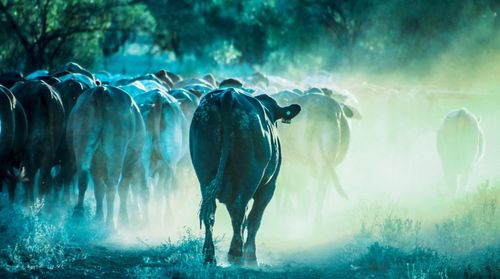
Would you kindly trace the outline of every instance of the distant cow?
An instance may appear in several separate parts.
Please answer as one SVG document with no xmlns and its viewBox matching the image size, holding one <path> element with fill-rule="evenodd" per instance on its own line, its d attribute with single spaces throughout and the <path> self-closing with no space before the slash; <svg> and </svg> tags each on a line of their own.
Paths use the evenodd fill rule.
<svg viewBox="0 0 500 279">
<path fill-rule="evenodd" d="M 1 191 L 4 180 L 7 180 L 10 202 L 14 201 L 15 188 L 17 181 L 13 167 L 19 167 L 19 156 L 24 147 L 27 136 L 27 122 L 25 113 L 23 107 L 16 99 L 9 89 L 1 85 L 0 86 L 0 189 Z"/>
<path fill-rule="evenodd" d="M 189 123 L 190 123 L 193 117 L 195 111 L 199 103 L 199 101 L 198 97 L 189 91 L 185 89 L 181 88 L 177 88 L 179 89 L 174 89 L 169 91 L 168 93 L 179 101 L 180 103 L 181 108 L 185 116 Z"/>
<path fill-rule="evenodd" d="M 310 201 L 315 205 L 314 212 L 317 222 L 321 222 L 324 215 L 324 205 L 327 200 L 329 186 L 333 185 L 340 196 L 344 198 L 348 197 L 336 173 L 336 168 L 344 159 L 348 150 L 351 138 L 350 118 L 359 118 L 356 110 L 349 105 L 324 94 L 321 89 L 315 89 L 302 95 L 289 91 L 283 91 L 274 95 L 280 105 L 286 105 L 297 102 L 302 108 L 302 112 L 295 121 L 295 128 L 284 126 L 279 127 L 284 149 L 296 160 L 285 166 L 286 171 L 297 162 L 307 177 L 314 177 L 316 186 L 313 191 L 306 189 L 299 183 L 285 188 L 281 187 L 277 195 L 279 207 L 289 205 L 291 195 L 304 199 L 310 197 Z M 305 161 L 309 164 L 301 165 Z"/>
<path fill-rule="evenodd" d="M 69 62 L 57 68 L 53 71 L 51 72 L 51 76 L 58 77 L 73 73 L 78 74 L 84 75 L 91 79 L 95 84 L 95 76 L 89 71 L 84 68 L 78 64 L 74 62 Z"/>
<path fill-rule="evenodd" d="M 328 96 L 322 94 L 312 93 L 301 95 L 288 91 L 284 91 L 274 95 L 282 105 L 293 102 L 298 103 L 302 106 L 303 112 L 296 121 L 296 125 L 302 127 L 297 132 L 291 131 L 285 127 L 283 132 L 287 135 L 287 142 L 302 159 L 315 157 L 320 158 L 319 165 L 313 165 L 314 172 L 319 173 L 329 173 L 338 192 L 342 197 L 348 197 L 339 182 L 334 169 L 344 158 L 348 149 L 350 138 L 350 133 L 349 118 L 355 118 L 353 108 Z M 307 145 L 307 149 L 302 148 Z"/>
<path fill-rule="evenodd" d="M 438 131 L 437 138 L 437 147 L 447 185 L 455 192 L 460 190 L 464 190 L 467 185 L 469 175 L 472 167 L 480 161 L 483 155 L 484 149 L 484 139 L 482 130 L 479 124 L 479 119 L 465 108 L 462 108 L 451 112 L 446 116 Z"/>
<path fill-rule="evenodd" d="M 146 204 L 148 196 L 147 184 L 144 166 L 141 159 L 145 137 L 145 127 L 137 105 L 127 93 L 120 89 L 110 86 L 98 86 L 85 91 L 79 98 L 69 118 L 67 134 L 73 147 L 76 161 L 79 190 L 78 202 L 75 208 L 75 215 L 80 216 L 83 211 L 83 204 L 89 178 L 91 172 L 95 187 L 96 207 L 96 219 L 100 221 L 103 217 L 103 201 L 105 194 L 107 199 L 107 215 L 106 222 L 109 227 L 114 227 L 114 201 L 117 188 L 120 192 L 120 219 L 122 223 L 128 223 L 128 215 L 126 205 L 130 184 L 134 180 L 138 187 L 142 187 L 142 198 Z"/>
<path fill-rule="evenodd" d="M 25 171 L 24 178 L 26 189 L 26 202 L 31 203 L 34 201 L 34 188 L 35 176 L 38 170 L 40 171 L 40 179 L 39 196 L 42 197 L 50 190 L 52 181 L 50 173 L 51 169 L 56 163 L 56 153 L 61 142 L 65 125 L 65 111 L 59 95 L 52 87 L 43 81 L 39 80 L 26 81 L 26 82 L 18 83 L 11 89 L 16 98 L 23 106 L 26 114 L 28 126 L 28 134 L 27 141 L 20 156 Z"/>
<path fill-rule="evenodd" d="M 247 95 L 245 91 L 234 88 L 226 88 L 211 92 L 204 97 L 196 111 L 190 129 L 190 151 L 193 165 L 200 184 L 202 199 L 199 217 L 205 228 L 205 241 L 203 249 L 206 263 L 215 263 L 212 230 L 215 221 L 216 199 L 225 205 L 230 214 L 233 228 L 233 236 L 228 254 L 229 262 L 239 264 L 243 255 L 243 243 L 242 234 L 246 208 L 249 201 L 253 198 L 253 206 L 246 222 L 248 233 L 244 249 L 244 257 L 247 263 L 256 263 L 255 246 L 255 238 L 265 208 L 273 196 L 282 159 L 281 148 L 276 126 L 279 119 L 287 123 L 300 112 L 300 106 L 296 104 L 281 108 L 272 97 L 265 95 L 254 97 Z"/>
<path fill-rule="evenodd" d="M 158 189 L 161 194 L 161 199 L 168 198 L 167 193 L 172 192 L 178 164 L 188 154 L 188 123 L 184 115 L 178 102 L 175 98 L 160 90 L 153 90 L 137 96 L 134 99 L 139 107 L 140 111 L 145 123 L 147 133 L 143 158 L 148 167 L 151 176 L 158 174 L 159 180 L 158 185 Z"/>
</svg>

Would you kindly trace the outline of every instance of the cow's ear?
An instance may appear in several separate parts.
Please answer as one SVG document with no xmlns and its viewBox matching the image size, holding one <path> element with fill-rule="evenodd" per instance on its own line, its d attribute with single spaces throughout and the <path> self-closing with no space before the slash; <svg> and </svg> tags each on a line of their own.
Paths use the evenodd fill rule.
<svg viewBox="0 0 500 279">
<path fill-rule="evenodd" d="M 292 105 L 285 107 L 281 108 L 281 117 L 284 121 L 282 122 L 288 122 L 296 116 L 298 115 L 301 110 L 301 109 L 300 105 L 296 104 L 292 104 Z"/>
<path fill-rule="evenodd" d="M 349 118 L 352 118 L 354 115 L 353 111 L 347 106 L 343 105 L 341 105 L 343 111 L 345 116 Z"/>
<path fill-rule="evenodd" d="M 342 111 L 343 111 L 345 116 L 352 119 L 361 120 L 362 118 L 361 114 L 359 112 L 356 108 L 357 107 L 350 106 L 345 104 L 341 104 Z"/>
</svg>

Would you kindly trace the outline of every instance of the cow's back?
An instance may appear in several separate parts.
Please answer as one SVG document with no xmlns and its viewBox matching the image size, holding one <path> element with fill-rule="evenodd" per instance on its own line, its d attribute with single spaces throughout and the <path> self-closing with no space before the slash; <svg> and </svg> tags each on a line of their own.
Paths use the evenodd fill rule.
<svg viewBox="0 0 500 279">
<path fill-rule="evenodd" d="M 109 87 L 97 87 L 86 90 L 78 99 L 69 118 L 68 131 L 67 130 L 68 139 L 73 146 L 77 160 L 81 164 L 83 168 L 88 168 L 94 155 L 107 159 L 115 149 L 121 150 L 118 155 L 123 156 L 126 152 L 129 142 L 135 137 L 136 130 L 137 121 L 141 120 L 138 110 L 130 96 L 122 90 L 111 86 Z M 137 115 L 133 113 L 135 110 Z"/>
<path fill-rule="evenodd" d="M 58 93 L 49 85 L 42 81 L 27 81 L 29 82 L 20 83 L 12 88 L 13 93 L 17 100 L 21 103 L 26 115 L 28 130 L 28 134 L 26 148 L 26 154 L 37 160 L 47 155 L 53 155 L 61 142 L 65 124 L 65 111 Z"/>
</svg>

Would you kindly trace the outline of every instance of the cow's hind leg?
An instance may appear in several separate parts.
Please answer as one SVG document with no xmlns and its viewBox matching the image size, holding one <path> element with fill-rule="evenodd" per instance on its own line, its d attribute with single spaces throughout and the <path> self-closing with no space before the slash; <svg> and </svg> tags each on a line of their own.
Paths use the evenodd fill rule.
<svg viewBox="0 0 500 279">
<path fill-rule="evenodd" d="M 215 249 L 212 236 L 214 221 L 214 216 L 205 216 L 203 217 L 203 221 L 205 228 L 205 237 L 203 249 L 204 259 L 204 263 L 207 264 L 211 264 L 215 265 L 216 264 L 215 253 Z"/>
<path fill-rule="evenodd" d="M 65 165 L 61 166 L 62 191 L 62 205 L 65 206 L 71 204 L 71 199 L 73 183 L 73 178 L 75 174 L 75 168 L 73 164 L 68 162 L 68 164 L 72 164 L 67 166 Z"/>
<path fill-rule="evenodd" d="M 105 189 L 106 187 L 102 178 L 95 178 L 94 181 L 94 191 L 96 202 L 96 207 L 95 220 L 100 223 L 103 219 L 103 202 L 105 194 Z"/>
<path fill-rule="evenodd" d="M 77 173 L 78 181 L 78 199 L 76 207 L 75 205 L 74 216 L 77 217 L 82 217 L 84 209 L 84 201 L 85 193 L 87 189 L 91 170 L 93 171 L 97 168 L 92 165 L 95 160 L 94 156 L 96 151 L 98 147 L 98 138 L 97 132 L 93 131 L 89 131 L 88 135 L 79 141 L 75 140 L 74 144 L 76 145 L 74 151 L 76 155 L 76 162 L 78 162 L 78 169 Z"/>
<path fill-rule="evenodd" d="M 243 252 L 242 228 L 245 212 L 246 207 L 246 203 L 243 203 L 242 199 L 243 198 L 239 197 L 231 204 L 226 205 L 228 210 L 230 214 L 233 231 L 233 236 L 228 254 L 228 261 L 232 264 L 241 264 L 241 260 Z"/>
<path fill-rule="evenodd" d="M 79 188 L 77 205 L 75 207 L 73 216 L 76 217 L 83 217 L 83 213 L 84 209 L 83 207 L 85 194 L 86 191 L 88 186 L 89 172 L 88 170 L 82 170 L 79 175 L 78 180 L 78 190 Z"/>
<path fill-rule="evenodd" d="M 128 134 L 124 134 L 123 137 L 119 137 L 117 138 L 115 134 L 110 132 L 110 133 L 103 135 L 103 143 L 102 148 L 104 155 L 106 173 L 105 177 L 107 209 L 107 216 L 106 223 L 109 229 L 114 229 L 114 203 L 117 189 L 120 184 L 124 169 L 123 170 L 126 152 Z M 108 126 L 107 128 L 112 132 L 112 127 Z"/>
<path fill-rule="evenodd" d="M 50 171 L 51 171 L 51 168 L 49 164 L 44 164 L 40 169 L 40 175 L 39 192 L 38 196 L 40 200 L 44 200 L 45 206 L 47 208 L 51 211 L 53 204 L 52 195 L 52 179 Z"/>
<path fill-rule="evenodd" d="M 34 183 L 37 170 L 35 167 L 31 166 L 24 166 L 23 169 L 25 173 L 22 179 L 23 179 L 26 195 L 25 202 L 25 206 L 28 207 L 34 204 L 34 187 L 35 187 Z"/>
<path fill-rule="evenodd" d="M 10 203 L 13 204 L 15 200 L 15 192 L 17 184 L 17 179 L 12 168 L 8 172 L 8 174 L 4 176 L 7 184 L 9 196 Z M 1 181 L 0 179 L 0 183 L 4 180 L 2 179 Z"/>
<path fill-rule="evenodd" d="M 84 202 L 85 194 L 87 189 L 90 176 L 90 174 L 89 170 L 83 170 L 79 173 L 78 178 L 78 198 L 77 203 L 74 210 L 74 217 L 83 217 L 84 209 Z"/>
<path fill-rule="evenodd" d="M 148 186 L 149 184 L 145 168 L 142 164 L 138 167 L 137 172 L 134 176 L 135 176 L 134 180 L 133 180 L 136 188 L 138 188 L 138 195 L 140 196 L 141 206 L 142 219 L 141 221 L 146 224 L 149 220 L 149 210 L 150 195 Z"/>
<path fill-rule="evenodd" d="M 116 187 L 112 180 L 108 179 L 107 178 L 106 187 L 106 197 L 107 211 L 106 224 L 109 229 L 114 229 L 114 204 L 116 192 Z"/>
<path fill-rule="evenodd" d="M 127 205 L 128 195 L 130 190 L 130 186 L 131 180 L 128 175 L 125 175 L 121 181 L 119 187 L 118 187 L 120 203 L 119 212 L 120 224 L 118 225 L 126 227 L 129 225 L 129 218 L 128 214 Z"/>
<path fill-rule="evenodd" d="M 257 265 L 256 251 L 256 247 L 255 242 L 257 232 L 260 226 L 263 214 L 266 207 L 269 203 L 273 195 L 275 189 L 275 185 L 276 181 L 274 180 L 265 185 L 260 187 L 255 194 L 253 199 L 254 199 L 253 205 L 248 217 L 247 224 L 247 237 L 244 248 L 244 256 L 245 264 L 250 265 Z"/>
</svg>

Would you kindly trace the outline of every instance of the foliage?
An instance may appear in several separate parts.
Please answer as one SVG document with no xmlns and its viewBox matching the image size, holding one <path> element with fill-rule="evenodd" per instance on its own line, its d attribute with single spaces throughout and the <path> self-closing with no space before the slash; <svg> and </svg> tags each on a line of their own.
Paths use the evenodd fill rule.
<svg viewBox="0 0 500 279">
<path fill-rule="evenodd" d="M 450 213 L 445 216 L 433 226 L 428 226 L 423 231 L 421 221 L 416 221 L 412 219 L 396 217 L 392 212 L 378 224 L 372 225 L 363 224 L 359 233 L 354 237 L 354 241 L 345 246 L 342 257 L 342 261 L 350 266 L 353 277 L 363 278 L 367 276 L 401 278 L 443 278 L 470 277 L 491 278 L 500 272 L 500 244 L 498 237 L 500 230 L 500 223 L 497 206 L 500 195 L 500 184 L 483 183 L 477 191 L 453 202 L 450 206 Z"/>
<path fill-rule="evenodd" d="M 451 216 L 435 226 L 436 230 L 436 239 L 442 248 L 448 252 L 458 255 L 467 254 L 478 249 L 483 249 L 489 246 L 493 246 L 500 247 L 500 240 L 498 237 L 500 234 L 500 212 L 498 207 L 500 196 L 500 185 L 491 185 L 488 183 L 483 183 L 473 195 L 468 196 L 454 204 Z"/>
<path fill-rule="evenodd" d="M 410 70 L 416 73 L 428 70 L 434 64 L 471 65 L 495 52 L 500 43 L 500 3 L 494 0 L 469 1 L 465 0 L 430 1 L 426 0 L 407 1 L 397 0 L 384 1 L 364 0 L 347 1 L 335 0 L 266 0 L 262 1 L 248 0 L 239 1 L 221 0 L 196 1 L 192 0 L 69 0 L 0 0 L 0 64 L 2 68 L 30 71 L 37 68 L 51 67 L 63 61 L 75 60 L 86 66 L 90 66 L 102 56 L 109 56 L 119 51 L 123 45 L 139 36 L 152 38 L 149 48 L 158 54 L 165 52 L 173 53 L 178 62 L 182 63 L 190 58 L 196 60 L 199 65 L 236 65 L 245 64 L 275 72 L 301 69 L 302 72 L 365 69 L 372 71 Z"/>
<path fill-rule="evenodd" d="M 201 2 L 189 0 L 172 1 L 147 1 L 159 25 L 154 33 L 155 41 L 162 50 L 173 51 L 180 60 L 187 55 L 193 55 L 201 61 L 221 62 L 213 58 L 210 51 L 214 44 L 229 42 L 241 55 L 238 62 L 253 65 L 266 65 L 273 70 L 299 67 L 306 71 L 325 69 L 352 68 L 355 64 L 379 71 L 381 66 L 386 69 L 398 64 L 399 68 L 418 69 L 422 61 L 431 63 L 433 58 L 438 57 L 452 49 L 462 46 L 464 34 L 471 34 L 471 29 L 481 25 L 481 32 L 473 31 L 479 36 L 468 36 L 467 42 L 485 41 L 483 48 L 494 48 L 499 42 L 491 38 L 498 37 L 500 21 L 498 15 L 500 7 L 497 1 L 485 0 L 473 4 L 469 1 L 440 1 L 416 0 L 410 4 L 406 1 L 394 0 L 383 3 L 371 0 L 343 1 L 332 0 L 280 1 L 273 0 L 261 1 L 246 0 L 241 1 L 214 0 Z M 460 56 L 475 56 L 475 49 L 471 46 L 467 46 Z"/>
<path fill-rule="evenodd" d="M 60 268 L 76 260 L 85 258 L 85 255 L 81 249 L 71 244 L 68 234 L 61 223 L 55 223 L 46 219 L 42 215 L 43 203 L 37 201 L 29 210 L 28 215 L 23 215 L 18 209 L 10 208 L 3 208 L 0 212 L 0 220 L 9 224 L 1 224 L 2 231 L 2 235 L 0 251 L 0 270 L 16 273 L 44 269 L 55 269 Z"/>
<path fill-rule="evenodd" d="M 131 32 L 137 32 L 154 24 L 154 21 L 144 6 L 125 0 L 107 0 L 103 1 L 85 0 L 0 0 L 0 43 L 2 67 L 29 72 L 36 69 L 53 67 L 57 63 L 70 59 L 78 61 L 87 66 L 91 65 L 100 54 L 97 47 L 97 42 L 113 33 L 127 34 Z M 109 49 L 104 53 L 109 55 Z"/>
<path fill-rule="evenodd" d="M 377 242 L 368 247 L 368 252 L 358 260 L 354 262 L 353 266 L 357 274 L 363 274 L 367 275 L 378 274 L 384 274 L 390 277 L 401 277 L 403 274 L 408 276 L 408 278 L 416 278 L 437 277 L 446 278 L 447 274 L 446 268 L 447 262 L 446 258 L 441 258 L 436 251 L 428 248 L 417 247 L 409 252 L 390 246 L 384 246 Z"/>
</svg>

